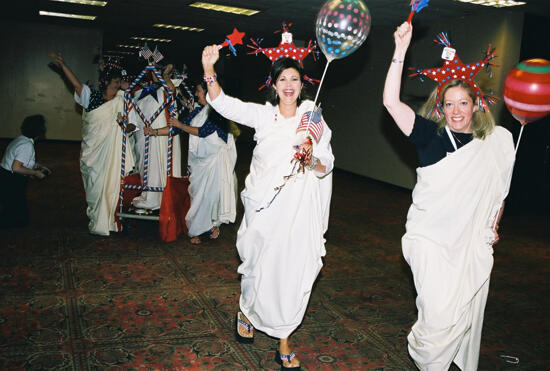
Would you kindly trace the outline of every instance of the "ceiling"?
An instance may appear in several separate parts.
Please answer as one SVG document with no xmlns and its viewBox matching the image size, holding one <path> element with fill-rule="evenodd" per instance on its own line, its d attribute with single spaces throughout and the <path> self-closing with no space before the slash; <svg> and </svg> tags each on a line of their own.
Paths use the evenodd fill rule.
<svg viewBox="0 0 550 371">
<path fill-rule="evenodd" d="M 189 7 L 193 0 L 107 0 L 108 4 L 104 7 L 73 4 L 46 0 L 19 0 L 9 7 L 15 7 L 14 13 L 2 12 L 2 18 L 19 21 L 45 22 L 52 24 L 62 24 L 85 27 L 97 27 L 104 32 L 103 51 L 121 50 L 132 51 L 116 46 L 120 44 L 139 44 L 144 42 L 130 40 L 132 36 L 152 37 L 170 39 L 170 43 L 158 43 L 160 49 L 164 54 L 172 48 L 211 43 L 221 43 L 227 35 L 236 27 L 247 34 L 246 41 L 249 37 L 275 38 L 279 40 L 280 36 L 272 36 L 274 31 L 279 30 L 283 21 L 292 23 L 291 31 L 295 40 L 309 40 L 315 37 L 315 18 L 325 0 L 204 0 L 219 4 L 260 10 L 260 13 L 250 16 L 229 14 Z M 426 22 L 437 19 L 456 18 L 484 12 L 523 12 L 550 16 L 550 0 L 527 0 L 527 5 L 496 9 L 449 0 L 431 0 L 429 6 L 416 16 Z M 395 27 L 407 18 L 409 11 L 409 0 L 364 0 L 372 16 L 372 27 Z M 97 15 L 96 20 L 91 21 L 39 16 L 38 10 L 83 14 Z M 153 23 L 158 23 L 189 26 L 203 28 L 204 32 L 194 32 L 163 29 L 153 27 Z M 149 46 L 157 44 L 149 41 Z"/>
</svg>

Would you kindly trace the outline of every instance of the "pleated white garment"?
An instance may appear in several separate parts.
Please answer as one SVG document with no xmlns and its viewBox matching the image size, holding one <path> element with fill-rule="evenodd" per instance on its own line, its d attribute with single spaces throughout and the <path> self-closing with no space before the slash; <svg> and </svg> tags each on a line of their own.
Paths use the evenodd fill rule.
<svg viewBox="0 0 550 371">
<path fill-rule="evenodd" d="M 123 92 L 119 91 L 115 97 L 92 111 L 83 113 L 83 121 L 80 165 L 86 196 L 87 206 L 87 214 L 90 220 L 88 226 L 91 233 L 108 236 L 110 231 L 119 231 L 115 219 L 116 206 L 119 198 L 120 188 L 121 160 L 123 133 L 116 120 L 118 113 L 123 113 Z M 126 174 L 134 167 L 133 154 L 129 149 L 126 153 Z"/>
<path fill-rule="evenodd" d="M 469 143 L 435 164 L 417 169 L 417 183 L 413 192 L 413 202 L 408 212 L 406 232 L 402 239 L 403 254 L 412 271 L 417 294 L 418 318 L 408 337 L 410 355 L 421 370 L 447 370 L 453 362 L 463 370 L 477 370 L 483 317 L 488 291 L 490 273 L 493 265 L 493 249 L 489 242 L 493 239 L 492 224 L 508 192 L 515 155 L 511 133 L 501 127 L 497 127 L 485 140 L 474 139 Z"/>
<path fill-rule="evenodd" d="M 148 186 L 157 187 L 166 187 L 167 171 L 168 136 L 149 136 L 149 145 Z M 144 123 L 140 116 L 136 114 L 134 108 L 129 115 L 129 121 L 137 126 L 139 130 L 133 133 L 137 166 L 143 181 L 144 169 L 144 154 L 145 148 Z M 157 90 L 157 101 L 150 94 L 138 101 L 141 91 L 139 89 L 134 95 L 134 99 L 145 116 L 148 120 L 162 104 L 164 98 L 164 91 L 162 87 Z M 144 191 L 131 202 L 135 207 L 139 208 L 155 210 L 160 208 L 162 197 L 162 192 Z M 172 155 L 173 171 L 172 175 L 176 177 L 181 177 L 181 149 L 180 140 L 177 135 L 172 142 Z M 166 116 L 164 110 L 151 124 L 152 129 L 162 128 L 167 126 Z"/>
<path fill-rule="evenodd" d="M 204 138 L 189 134 L 189 141 L 188 162 L 191 172 L 189 180 L 190 184 L 188 189 L 191 200 L 191 206 L 185 218 L 189 236 L 194 237 L 211 230 L 213 226 L 218 226 L 224 223 L 234 223 L 236 215 L 237 181 L 234 169 L 237 157 L 235 142 L 232 134 L 228 133 L 228 140 L 226 144 L 215 132 Z M 189 125 L 200 128 L 206 120 L 211 107 L 207 104 L 193 119 Z"/>
<path fill-rule="evenodd" d="M 237 237 L 237 247 L 242 263 L 237 269 L 241 276 L 240 308 L 256 329 L 278 338 L 287 338 L 301 323 L 309 300 L 313 284 L 322 266 L 322 257 L 326 254 L 323 235 L 327 229 L 332 185 L 332 171 L 334 159 L 330 145 L 331 131 L 325 123 L 321 141 L 314 145 L 313 155 L 318 157 L 327 170 L 326 175 L 308 171 L 290 179 L 274 199 L 276 192 L 274 188 L 281 185 L 284 177 L 290 174 L 292 169 L 291 160 L 295 152 L 292 146 L 299 143 L 296 131 L 302 114 L 313 107 L 312 101 L 302 102 L 294 117 L 285 120 L 277 108 L 268 103 L 264 105 L 248 103 L 227 96 L 222 93 L 211 104 L 222 116 L 255 129 L 256 146 L 254 150 L 249 174 L 245 181 L 245 188 L 241 194 L 245 212 Z"/>
</svg>

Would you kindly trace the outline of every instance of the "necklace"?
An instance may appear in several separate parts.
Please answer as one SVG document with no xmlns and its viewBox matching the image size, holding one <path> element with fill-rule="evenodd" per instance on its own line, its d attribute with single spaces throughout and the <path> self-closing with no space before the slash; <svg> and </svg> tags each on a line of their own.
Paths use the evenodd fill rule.
<svg viewBox="0 0 550 371">
<path fill-rule="evenodd" d="M 451 131 L 452 136 L 458 141 L 458 144 L 459 142 L 461 146 L 463 145 L 462 141 L 457 137 L 455 133 Z"/>
</svg>

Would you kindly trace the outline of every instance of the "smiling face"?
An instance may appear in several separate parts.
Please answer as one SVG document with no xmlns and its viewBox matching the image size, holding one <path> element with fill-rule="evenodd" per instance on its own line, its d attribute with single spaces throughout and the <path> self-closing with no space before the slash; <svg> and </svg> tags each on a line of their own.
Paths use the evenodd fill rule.
<svg viewBox="0 0 550 371">
<path fill-rule="evenodd" d="M 279 105 L 295 105 L 300 95 L 301 90 L 303 86 L 298 70 L 291 68 L 287 68 L 280 73 L 274 86 L 273 86 L 279 98 Z"/>
<path fill-rule="evenodd" d="M 446 122 L 449 127 L 452 131 L 464 133 L 472 133 L 472 117 L 474 113 L 478 108 L 468 91 L 464 88 L 460 86 L 449 87 L 444 93 L 444 96 L 442 100 L 443 110 Z"/>
</svg>

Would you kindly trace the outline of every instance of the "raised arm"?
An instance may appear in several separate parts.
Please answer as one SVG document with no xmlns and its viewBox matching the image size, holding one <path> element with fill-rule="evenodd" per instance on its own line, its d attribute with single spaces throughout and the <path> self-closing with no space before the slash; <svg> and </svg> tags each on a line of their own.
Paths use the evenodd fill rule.
<svg viewBox="0 0 550 371">
<path fill-rule="evenodd" d="M 67 78 L 73 86 L 74 88 L 76 93 L 80 96 L 82 91 L 83 86 L 73 73 L 65 63 L 61 53 L 59 53 L 49 52 L 48 55 L 59 64 L 59 65 Z"/>
<path fill-rule="evenodd" d="M 219 58 L 219 50 L 218 45 L 211 45 L 205 47 L 202 54 L 202 66 L 203 64 L 204 77 L 207 82 L 207 86 L 208 94 L 211 100 L 215 100 L 221 92 L 221 88 L 215 76 L 216 76 L 214 65 Z"/>
<path fill-rule="evenodd" d="M 391 63 L 386 77 L 383 95 L 383 103 L 386 108 L 400 129 L 408 137 L 411 133 L 414 125 L 415 115 L 414 111 L 407 105 L 400 100 L 400 89 L 405 57 L 412 35 L 412 25 L 407 22 L 405 22 L 398 27 L 394 34 L 395 48 Z"/>
</svg>

